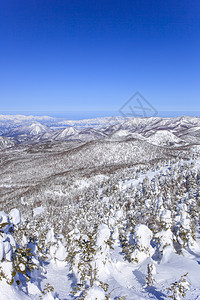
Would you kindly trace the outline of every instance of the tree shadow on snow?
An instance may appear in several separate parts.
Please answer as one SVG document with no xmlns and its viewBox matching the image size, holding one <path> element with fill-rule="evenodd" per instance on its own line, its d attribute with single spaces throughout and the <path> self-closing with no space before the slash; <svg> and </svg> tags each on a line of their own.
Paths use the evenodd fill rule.
<svg viewBox="0 0 200 300">
<path fill-rule="evenodd" d="M 142 272 L 138 270 L 134 270 L 133 273 L 135 276 L 137 280 L 142 286 L 146 285 L 145 276 Z"/>
<path fill-rule="evenodd" d="M 150 287 L 146 287 L 145 290 L 149 293 L 153 295 L 159 300 L 165 300 L 167 297 L 165 294 L 157 290 L 155 287 L 151 286 Z"/>
<path fill-rule="evenodd" d="M 159 300 L 165 300 L 167 296 L 163 293 L 159 291 L 153 286 L 147 286 L 146 288 L 146 282 L 145 277 L 146 277 L 142 272 L 138 270 L 134 270 L 133 273 L 135 276 L 137 280 L 141 285 L 147 293 L 151 294 Z"/>
<path fill-rule="evenodd" d="M 70 287 L 71 285 L 71 289 L 70 290 L 72 291 L 74 286 L 75 288 L 77 285 L 77 281 L 76 277 L 73 273 L 69 273 L 67 276 L 71 282 Z M 70 298 L 64 299 L 65 300 L 74 299 L 78 298 L 76 297 L 71 294 L 67 296 Z"/>
</svg>

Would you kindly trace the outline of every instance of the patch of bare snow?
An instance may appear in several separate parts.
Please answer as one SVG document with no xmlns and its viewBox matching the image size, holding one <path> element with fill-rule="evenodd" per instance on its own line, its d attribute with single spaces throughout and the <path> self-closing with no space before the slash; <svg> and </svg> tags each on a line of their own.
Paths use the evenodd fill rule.
<svg viewBox="0 0 200 300">
<path fill-rule="evenodd" d="M 45 209 L 44 207 L 40 206 L 41 207 L 37 207 L 33 209 L 33 215 L 34 217 L 43 213 Z"/>
</svg>

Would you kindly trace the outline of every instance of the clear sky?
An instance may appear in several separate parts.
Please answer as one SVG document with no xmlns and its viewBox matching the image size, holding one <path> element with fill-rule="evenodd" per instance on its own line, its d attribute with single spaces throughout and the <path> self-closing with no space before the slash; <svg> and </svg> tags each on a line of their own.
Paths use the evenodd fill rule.
<svg viewBox="0 0 200 300">
<path fill-rule="evenodd" d="M 172 0 L 97 0 L 0 0 L 0 111 L 51 111 L 88 110 L 111 111 L 120 108 L 136 91 L 140 91 L 146 99 L 152 103 L 157 110 L 200 110 L 200 1 Z"/>
</svg>

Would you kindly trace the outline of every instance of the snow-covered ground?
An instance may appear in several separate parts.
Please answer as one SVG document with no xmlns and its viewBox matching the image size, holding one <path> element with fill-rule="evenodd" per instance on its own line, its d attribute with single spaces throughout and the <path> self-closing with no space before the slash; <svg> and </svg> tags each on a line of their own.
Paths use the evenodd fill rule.
<svg viewBox="0 0 200 300">
<path fill-rule="evenodd" d="M 91 287 L 86 285 L 85 293 L 82 299 L 94 300 L 109 299 L 167 299 L 173 292 L 168 289 L 175 283 L 185 287 L 185 299 L 189 300 L 194 299 L 200 299 L 199 275 L 200 273 L 200 242 L 198 234 L 184 250 L 180 254 L 176 253 L 174 246 L 170 239 L 172 234 L 170 229 L 165 229 L 159 233 L 160 243 L 164 243 L 164 247 L 162 251 L 162 258 L 159 260 L 155 253 L 155 245 L 152 244 L 153 233 L 145 224 L 138 224 L 134 230 L 134 235 L 130 237 L 138 246 L 131 252 L 132 261 L 125 260 L 118 230 L 123 219 L 123 211 L 118 209 L 113 217 L 109 218 L 108 225 L 104 224 L 98 226 L 96 242 L 91 248 L 89 253 L 87 252 L 83 255 L 90 255 L 95 248 L 95 254 L 89 265 L 82 256 L 82 263 L 97 269 L 96 277 Z M 13 209 L 8 216 L 2 212 L 0 216 L 1 229 L 0 244 L 1 273 L 0 288 L 0 299 L 10 299 L 14 300 L 23 299 L 44 299 L 48 300 L 55 299 L 78 299 L 78 294 L 72 295 L 73 288 L 80 279 L 76 263 L 71 269 L 67 258 L 69 254 L 64 245 L 67 243 L 63 235 L 55 236 L 53 228 L 48 232 L 45 238 L 45 243 L 49 245 L 49 253 L 44 263 L 40 264 L 33 244 L 31 246 L 35 263 L 39 266 L 39 270 L 32 270 L 31 280 L 27 282 L 23 275 L 15 275 L 14 283 L 10 286 L 8 282 L 13 276 L 12 270 L 16 268 L 16 262 L 12 263 L 11 255 L 17 247 L 12 232 L 9 228 L 20 228 L 20 215 L 18 210 Z M 179 163 L 177 162 L 170 166 L 166 165 L 156 170 L 149 170 L 146 172 L 141 172 L 137 178 L 118 182 L 118 187 L 121 192 L 126 191 L 129 187 L 135 188 L 147 178 L 151 181 L 160 175 L 165 177 L 171 168 L 175 168 Z M 192 160 L 183 162 L 182 160 L 181 164 L 193 164 L 192 168 L 197 172 L 200 168 L 200 159 Z M 83 180 L 75 183 L 81 188 L 88 188 L 93 182 Z M 45 213 L 45 209 L 41 206 L 34 209 L 33 216 L 36 217 Z M 99 175 L 93 178 L 95 183 L 109 178 L 105 176 Z M 102 202 L 109 204 L 110 198 L 103 197 Z M 77 230 L 75 234 L 76 239 L 80 238 L 80 234 Z M 109 246 L 110 235 L 112 238 L 112 247 Z M 151 284 L 147 285 L 147 279 L 149 275 Z M 170 215 L 168 219 L 165 217 L 166 222 L 171 222 Z M 83 240 L 89 241 L 87 236 L 83 236 Z M 21 285 L 16 285 L 19 279 L 21 280 Z M 21 242 L 25 245 L 24 236 Z M 99 188 L 100 196 L 103 188 Z M 76 259 L 80 258 L 77 251 Z M 175 293 L 174 299 L 179 299 Z M 188 219 L 186 211 L 184 216 Z M 114 233 L 110 228 L 115 228 Z M 148 274 L 148 268 L 152 269 Z"/>
</svg>

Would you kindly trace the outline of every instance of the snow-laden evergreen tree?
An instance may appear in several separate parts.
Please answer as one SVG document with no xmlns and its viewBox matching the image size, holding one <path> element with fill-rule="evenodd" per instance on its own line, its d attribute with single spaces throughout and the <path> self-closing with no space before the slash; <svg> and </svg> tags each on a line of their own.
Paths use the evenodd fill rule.
<svg viewBox="0 0 200 300">
<path fill-rule="evenodd" d="M 154 251 L 150 243 L 152 239 L 153 235 L 152 231 L 145 225 L 143 224 L 137 224 L 134 230 L 134 237 L 133 235 L 134 241 L 134 250 L 132 254 L 131 253 L 131 258 L 134 262 L 139 263 L 143 262 L 146 258 L 153 255 Z"/>
<path fill-rule="evenodd" d="M 24 245 L 17 244 L 13 235 L 16 227 L 16 231 L 20 224 L 21 220 L 19 211 L 17 209 L 13 209 L 8 216 L 3 210 L 0 214 L 0 280 L 6 280 L 7 283 L 11 285 L 15 282 L 17 285 L 27 287 L 27 281 L 30 281 L 32 276 L 32 272 L 39 270 L 39 262 L 34 251 L 35 246 L 34 241 L 31 237 Z"/>
<path fill-rule="evenodd" d="M 181 276 L 181 278 L 177 281 L 171 284 L 170 288 L 167 289 L 173 294 L 168 296 L 168 297 L 174 300 L 181 300 L 181 296 L 182 297 L 184 298 L 186 295 L 186 293 L 189 289 L 190 291 L 190 285 L 191 285 L 188 279 L 187 278 L 187 272 L 185 275 Z"/>
</svg>

